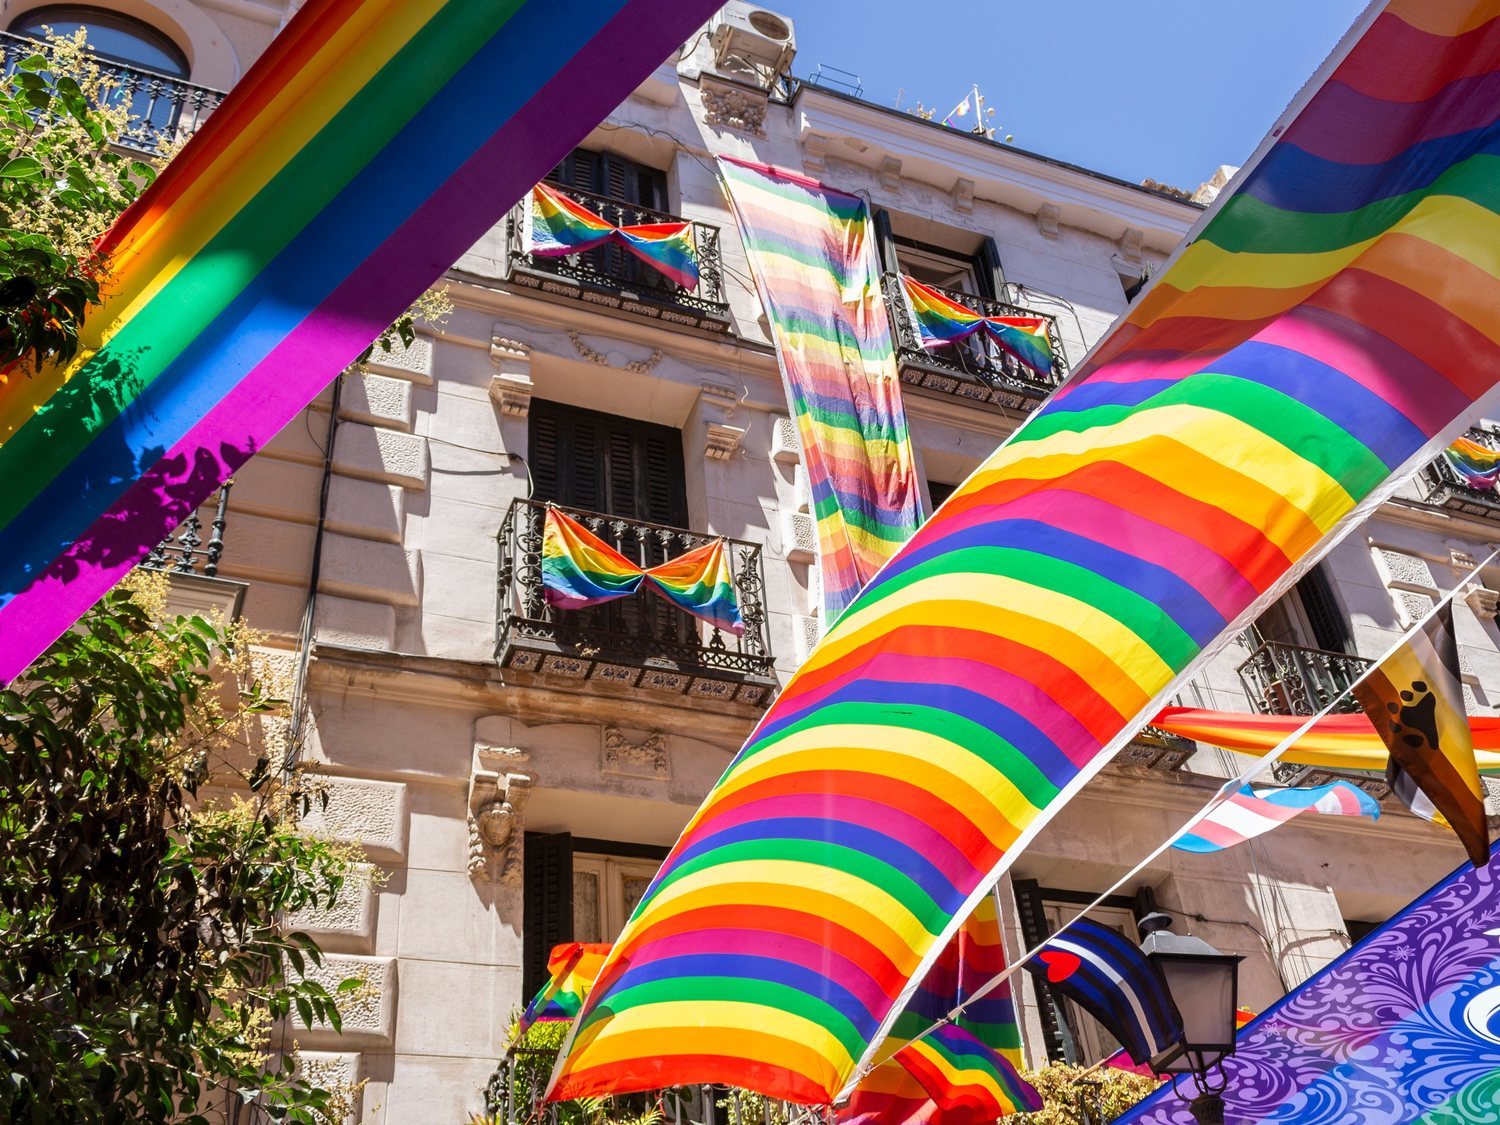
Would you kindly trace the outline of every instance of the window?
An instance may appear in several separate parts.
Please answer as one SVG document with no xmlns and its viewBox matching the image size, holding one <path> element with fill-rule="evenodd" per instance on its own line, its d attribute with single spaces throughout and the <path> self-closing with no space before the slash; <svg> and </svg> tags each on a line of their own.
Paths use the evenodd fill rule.
<svg viewBox="0 0 1500 1125">
<path fill-rule="evenodd" d="M 1088 1066 L 1118 1051 L 1121 1045 L 1091 1016 L 1043 982 L 1033 978 L 1048 1060 Z M 1028 949 L 1035 947 L 1098 897 L 1093 893 L 1041 887 L 1033 880 L 1016 879 L 1013 884 L 1023 941 Z M 1090 919 L 1115 929 L 1133 941 L 1140 941 L 1135 920 L 1156 909 L 1155 890 L 1148 885 L 1132 896 L 1114 894 L 1089 914 Z"/>
<path fill-rule="evenodd" d="M 931 504 L 931 508 L 933 512 L 957 490 L 958 485 L 941 482 L 929 479 L 927 483 Z"/>
<path fill-rule="evenodd" d="M 71 36 L 81 28 L 86 29 L 89 47 L 101 59 L 185 80 L 190 73 L 187 57 L 170 38 L 144 22 L 118 13 L 85 6 L 69 5 L 49 5 L 26 13 L 11 23 L 9 31 L 44 39 L 48 27 L 58 35 Z"/>
<path fill-rule="evenodd" d="M 81 28 L 86 31 L 88 47 L 109 68 L 108 63 L 178 79 L 187 79 L 190 69 L 187 57 L 170 38 L 144 22 L 113 12 L 85 6 L 53 5 L 31 10 L 11 23 L 9 31 L 43 40 L 49 28 L 58 35 L 71 36 Z M 163 82 L 134 75 L 116 75 L 116 87 L 104 97 L 109 105 L 128 105 L 132 133 L 160 134 L 168 132 L 176 126 L 181 106 Z"/>
<path fill-rule="evenodd" d="M 549 174 L 548 179 L 562 186 L 605 198 L 598 200 L 583 198 L 582 203 L 618 226 L 658 221 L 657 215 L 667 210 L 665 173 L 612 153 L 575 149 Z M 676 289 L 676 283 L 619 245 L 611 243 L 576 256 L 592 271 L 615 281 L 658 289 Z"/>
<path fill-rule="evenodd" d="M 1286 594 L 1269 608 L 1257 621 L 1255 627 L 1262 641 L 1289 644 L 1335 652 L 1353 654 L 1353 639 L 1346 619 L 1321 564 L 1312 569 Z"/>
<path fill-rule="evenodd" d="M 1005 291 L 1005 278 L 998 247 L 993 238 L 983 238 L 975 252 L 969 253 L 898 235 L 894 232 L 890 212 L 878 209 L 873 216 L 873 226 L 882 269 L 886 272 L 903 272 L 923 283 L 987 299 L 1000 300 Z"/>
<path fill-rule="evenodd" d="M 545 984 L 547 959 L 553 946 L 570 941 L 608 942 L 615 940 L 648 887 L 668 849 L 654 846 L 574 837 L 568 833 L 529 833 L 525 834 L 525 859 L 523 921 L 523 997 L 528 1000 Z"/>
<path fill-rule="evenodd" d="M 529 415 L 529 463 L 535 499 L 609 515 L 681 527 L 687 524 L 684 465 L 680 430 L 543 400 L 533 400 Z"/>
</svg>

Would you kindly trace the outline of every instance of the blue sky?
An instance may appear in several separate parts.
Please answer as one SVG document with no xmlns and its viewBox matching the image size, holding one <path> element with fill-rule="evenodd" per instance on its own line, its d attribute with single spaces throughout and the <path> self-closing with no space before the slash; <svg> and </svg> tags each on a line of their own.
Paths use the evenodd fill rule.
<svg viewBox="0 0 1500 1125">
<path fill-rule="evenodd" d="M 1024 148 L 1138 182 L 1148 177 L 1191 190 L 1223 163 L 1241 164 L 1365 5 L 1363 0 L 1256 0 L 1252 3 L 1221 3 L 1213 0 L 970 0 L 968 4 L 912 0 L 773 0 L 765 6 L 794 19 L 799 50 L 793 72 L 809 76 L 822 62 L 860 75 L 866 99 L 892 106 L 903 88 L 902 107 L 937 105 L 942 117 L 976 81 L 1002 129 Z"/>
</svg>

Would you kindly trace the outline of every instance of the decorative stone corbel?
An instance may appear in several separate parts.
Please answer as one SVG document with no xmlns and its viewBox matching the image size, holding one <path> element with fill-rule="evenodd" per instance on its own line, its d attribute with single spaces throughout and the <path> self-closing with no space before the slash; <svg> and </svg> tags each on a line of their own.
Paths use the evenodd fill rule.
<svg viewBox="0 0 1500 1125">
<path fill-rule="evenodd" d="M 1142 252 L 1143 248 L 1144 232 L 1138 228 L 1127 228 L 1121 237 L 1118 244 L 1122 255 L 1126 261 L 1134 265 L 1139 265 L 1143 262 Z"/>
<path fill-rule="evenodd" d="M 1059 226 L 1061 215 L 1060 207 L 1053 203 L 1045 203 L 1037 210 L 1036 217 L 1039 231 L 1046 239 L 1053 240 L 1059 238 Z"/>
<path fill-rule="evenodd" d="M 952 205 L 955 210 L 964 214 L 972 214 L 974 207 L 975 182 L 971 179 L 959 178 L 955 183 L 952 193 Z"/>
<path fill-rule="evenodd" d="M 631 742 L 619 728 L 604 728 L 601 767 L 602 774 L 628 777 L 670 780 L 671 773 L 666 734 L 654 731 L 640 742 Z"/>
<path fill-rule="evenodd" d="M 879 182 L 886 191 L 894 193 L 899 193 L 901 189 L 901 177 L 902 163 L 900 159 L 886 155 L 881 161 L 878 171 Z"/>
<path fill-rule="evenodd" d="M 1489 589 L 1475 583 L 1470 585 L 1464 596 L 1466 603 L 1477 617 L 1494 619 L 1500 611 L 1500 593 Z"/>
<path fill-rule="evenodd" d="M 739 402 L 733 389 L 719 384 L 703 383 L 698 408 L 705 425 L 704 457 L 711 460 L 728 461 L 739 450 L 746 431 L 745 427 L 732 425 L 730 421 Z"/>
<path fill-rule="evenodd" d="M 804 151 L 804 166 L 808 171 L 821 172 L 826 169 L 827 156 L 832 139 L 823 134 L 815 133 L 810 133 L 803 139 Z"/>
<path fill-rule="evenodd" d="M 521 877 L 524 810 L 532 785 L 532 777 L 526 773 L 508 772 L 507 767 L 527 760 L 525 752 L 517 749 L 476 746 L 471 771 L 468 808 L 470 846 L 469 867 L 471 877 L 497 883 L 515 884 Z"/>
<path fill-rule="evenodd" d="M 522 419 L 527 417 L 534 387 L 531 377 L 531 350 L 529 346 L 511 339 L 493 336 L 490 348 L 490 359 L 498 370 L 490 381 L 489 396 L 500 408 L 502 415 Z"/>
</svg>

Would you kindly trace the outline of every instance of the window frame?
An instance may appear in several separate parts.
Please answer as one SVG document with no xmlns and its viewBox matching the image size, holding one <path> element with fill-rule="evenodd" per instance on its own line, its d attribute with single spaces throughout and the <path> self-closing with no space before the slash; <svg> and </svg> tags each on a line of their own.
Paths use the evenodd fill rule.
<svg viewBox="0 0 1500 1125">
<path fill-rule="evenodd" d="M 23 12 L 11 20 L 7 26 L 8 32 L 33 38 L 41 38 L 41 28 L 62 23 L 79 24 L 86 28 L 93 25 L 116 32 L 134 36 L 142 43 L 173 60 L 179 69 L 174 71 L 127 58 L 102 48 L 98 43 L 90 41 L 89 50 L 103 62 L 179 81 L 190 81 L 193 64 L 186 51 L 165 31 L 135 16 L 87 4 L 49 4 Z"/>
</svg>

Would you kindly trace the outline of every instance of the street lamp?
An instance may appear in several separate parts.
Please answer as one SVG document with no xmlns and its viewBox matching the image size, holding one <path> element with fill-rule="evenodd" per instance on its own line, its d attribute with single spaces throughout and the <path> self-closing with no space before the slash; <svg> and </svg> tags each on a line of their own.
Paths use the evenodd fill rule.
<svg viewBox="0 0 1500 1125">
<path fill-rule="evenodd" d="M 1150 961 L 1160 969 L 1182 1020 L 1183 1036 L 1149 1061 L 1155 1073 L 1173 1075 L 1174 1089 L 1178 1075 L 1191 1074 L 1197 1094 L 1189 1105 L 1198 1125 L 1224 1125 L 1224 1105 L 1220 1096 L 1226 1084 L 1220 1060 L 1234 1051 L 1236 1027 L 1237 973 L 1242 956 L 1222 954 L 1200 938 L 1171 933 L 1172 918 L 1162 911 L 1142 917 L 1137 928 L 1146 936 L 1140 947 Z"/>
</svg>

